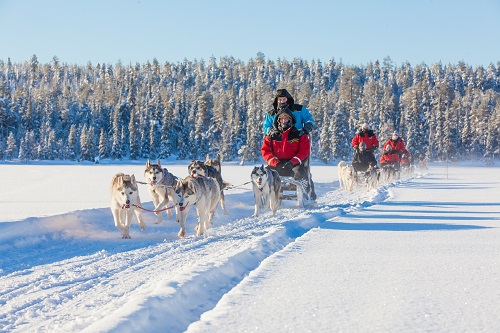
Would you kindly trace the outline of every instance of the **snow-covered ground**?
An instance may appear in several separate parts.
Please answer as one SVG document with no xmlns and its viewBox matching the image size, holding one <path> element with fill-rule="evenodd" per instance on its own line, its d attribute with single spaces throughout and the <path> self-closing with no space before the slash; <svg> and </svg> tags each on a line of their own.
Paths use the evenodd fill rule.
<svg viewBox="0 0 500 333">
<path fill-rule="evenodd" d="M 428 170 L 368 192 L 361 188 L 349 194 L 339 189 L 336 166 L 312 165 L 312 171 L 318 195 L 317 205 L 308 209 L 293 208 L 287 201 L 274 217 L 269 211 L 253 219 L 253 195 L 249 184 L 226 191 L 226 201 L 230 216 L 223 215 L 219 208 L 207 237 L 194 237 L 195 211 L 190 212 L 186 239 L 177 239 L 178 223 L 166 219 L 158 226 L 152 213 L 143 213 L 148 229 L 141 232 L 137 223 L 132 224 L 130 240 L 123 240 L 114 225 L 109 206 L 109 186 L 112 176 L 118 172 L 133 173 L 142 181 L 145 160 L 129 164 L 70 165 L 58 164 L 26 165 L 0 164 L 0 293 L 0 332 L 383 332 L 500 332 L 500 168 L 471 164 L 450 165 L 432 164 Z M 253 165 L 242 166 L 225 162 L 222 171 L 224 179 L 234 185 L 248 183 Z M 187 163 L 161 162 L 178 177 L 187 175 Z M 141 197 L 145 208 L 153 208 L 146 186 L 140 185 Z"/>
</svg>

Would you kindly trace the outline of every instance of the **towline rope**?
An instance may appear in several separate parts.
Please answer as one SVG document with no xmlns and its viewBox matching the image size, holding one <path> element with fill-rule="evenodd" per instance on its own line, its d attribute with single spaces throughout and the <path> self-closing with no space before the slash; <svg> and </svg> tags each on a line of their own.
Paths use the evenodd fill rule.
<svg viewBox="0 0 500 333">
<path fill-rule="evenodd" d="M 175 208 L 176 205 L 170 206 L 163 209 L 157 210 L 150 210 L 143 207 L 139 205 L 132 204 L 132 206 L 134 206 L 145 211 L 151 212 L 153 213 L 157 213 L 161 212 Z"/>
</svg>

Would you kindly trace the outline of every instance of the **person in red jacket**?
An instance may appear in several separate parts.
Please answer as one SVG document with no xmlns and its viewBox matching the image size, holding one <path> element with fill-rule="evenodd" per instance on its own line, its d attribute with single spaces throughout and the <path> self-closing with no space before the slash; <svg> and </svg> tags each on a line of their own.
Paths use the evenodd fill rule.
<svg viewBox="0 0 500 333">
<path fill-rule="evenodd" d="M 369 151 L 373 152 L 379 147 L 379 143 L 378 139 L 376 135 L 367 123 L 364 123 L 361 128 L 356 134 L 354 138 L 352 140 L 352 146 L 355 150 L 358 146 L 359 148 L 359 143 L 364 142 L 366 145 L 366 149 Z"/>
<path fill-rule="evenodd" d="M 384 150 L 389 145 L 391 146 L 393 154 L 394 153 L 398 153 L 400 157 L 405 153 L 406 149 L 405 150 L 405 145 L 403 141 L 399 136 L 398 132 L 394 131 L 390 139 L 386 142 L 385 142 L 383 146 Z"/>
<path fill-rule="evenodd" d="M 381 155 L 380 160 L 380 164 L 381 168 L 383 168 L 392 167 L 395 171 L 399 171 L 400 167 L 400 158 L 398 153 L 393 151 L 391 146 L 387 145 L 384 150 L 384 153 Z"/>
<path fill-rule="evenodd" d="M 261 148 L 262 156 L 270 169 L 275 169 L 281 176 L 292 176 L 298 180 L 307 180 L 307 170 L 304 165 L 304 162 L 308 157 L 310 153 L 310 140 L 308 136 L 294 127 L 295 119 L 291 111 L 287 109 L 278 114 L 273 123 L 273 127 L 279 131 L 265 137 Z"/>
</svg>

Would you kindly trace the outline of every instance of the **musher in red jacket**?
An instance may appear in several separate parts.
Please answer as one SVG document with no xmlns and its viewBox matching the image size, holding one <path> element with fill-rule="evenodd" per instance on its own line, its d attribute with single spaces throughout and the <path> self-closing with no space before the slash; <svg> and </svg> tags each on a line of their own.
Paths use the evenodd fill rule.
<svg viewBox="0 0 500 333">
<path fill-rule="evenodd" d="M 406 149 L 405 150 L 405 145 L 403 141 L 400 137 L 397 131 L 394 131 L 391 137 L 388 141 L 384 143 L 383 147 L 384 151 L 388 145 L 390 145 L 393 153 L 398 153 L 400 157 L 405 153 Z"/>
<path fill-rule="evenodd" d="M 379 147 L 379 142 L 377 137 L 375 133 L 370 128 L 368 124 L 364 123 L 361 128 L 356 134 L 354 138 L 352 140 L 352 146 L 355 150 L 358 146 L 359 148 L 359 143 L 364 142 L 366 145 L 366 150 L 373 152 Z"/>
<path fill-rule="evenodd" d="M 384 152 L 382 156 L 381 154 L 380 160 L 380 164 L 381 168 L 392 167 L 395 171 L 399 171 L 400 169 L 400 159 L 399 155 L 397 151 L 393 151 L 391 145 L 387 145 L 384 150 Z"/>
<path fill-rule="evenodd" d="M 270 136 L 265 136 L 261 151 L 264 159 L 270 169 L 275 169 L 282 176 L 292 176 L 298 180 L 307 180 L 307 171 L 303 162 L 308 158 L 310 151 L 310 140 L 308 136 L 294 127 L 295 119 L 290 110 L 287 109 L 280 112 L 275 119 L 273 125 L 278 131 Z"/>
</svg>

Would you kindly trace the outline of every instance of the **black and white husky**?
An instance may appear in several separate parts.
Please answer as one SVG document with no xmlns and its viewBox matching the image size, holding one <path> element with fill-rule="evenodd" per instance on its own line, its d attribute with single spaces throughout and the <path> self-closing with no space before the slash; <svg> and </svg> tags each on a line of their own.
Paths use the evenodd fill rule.
<svg viewBox="0 0 500 333">
<path fill-rule="evenodd" d="M 180 223 L 180 218 L 179 209 L 177 205 L 177 198 L 175 194 L 175 187 L 177 184 L 178 178 L 171 173 L 166 168 L 162 168 L 159 158 L 157 164 L 151 164 L 148 158 L 146 165 L 144 176 L 147 182 L 149 191 L 152 197 L 155 206 L 155 210 L 160 210 L 166 207 L 170 198 L 175 205 L 176 217 L 176 221 Z M 157 223 L 162 223 L 162 212 L 157 212 Z M 168 218 L 172 220 L 172 212 L 168 208 L 167 213 Z"/>
<path fill-rule="evenodd" d="M 196 227 L 196 235 L 199 236 L 206 234 L 206 230 L 210 228 L 215 211 L 220 200 L 220 194 L 221 192 L 218 184 L 213 178 L 207 177 L 196 177 L 188 176 L 183 181 L 179 180 L 175 190 L 178 200 L 178 205 L 180 210 L 181 222 L 180 230 L 178 236 L 182 238 L 185 236 L 186 230 L 186 219 L 189 208 L 194 205 L 196 209 L 198 217 L 198 223 Z"/>
<path fill-rule="evenodd" d="M 281 179 L 277 171 L 266 169 L 262 164 L 260 167 L 256 166 L 251 173 L 251 177 L 255 202 L 255 207 L 253 217 L 257 217 L 260 211 L 266 210 L 269 206 L 272 211 L 275 215 L 279 205 L 279 198 L 281 186 Z"/>
<path fill-rule="evenodd" d="M 111 204 L 110 206 L 114 219 L 115 226 L 122 232 L 122 239 L 130 239 L 130 227 L 134 213 L 136 216 L 140 225 L 141 230 L 145 230 L 146 226 L 141 217 L 141 212 L 138 207 L 141 203 L 139 195 L 138 188 L 134 175 L 127 175 L 122 173 L 118 173 L 112 178 L 111 187 Z"/>
</svg>

